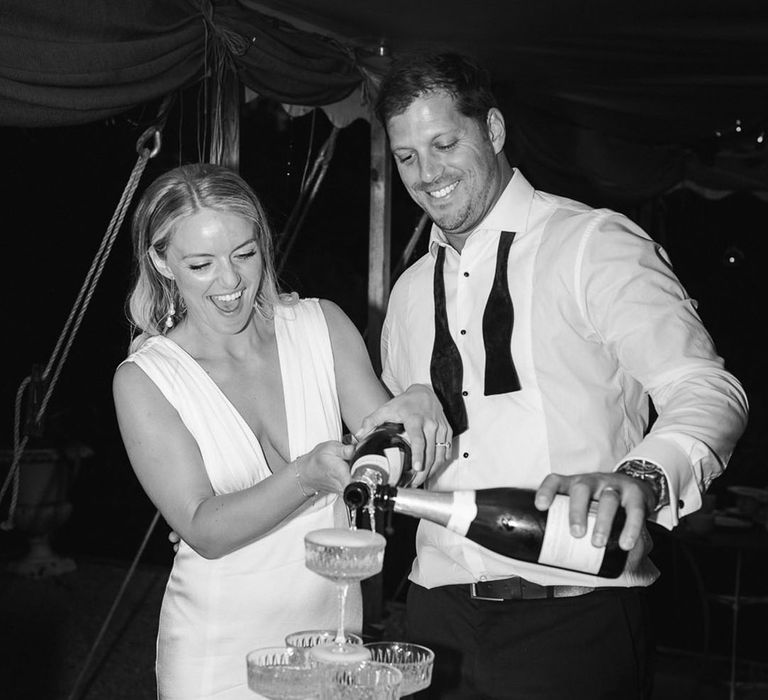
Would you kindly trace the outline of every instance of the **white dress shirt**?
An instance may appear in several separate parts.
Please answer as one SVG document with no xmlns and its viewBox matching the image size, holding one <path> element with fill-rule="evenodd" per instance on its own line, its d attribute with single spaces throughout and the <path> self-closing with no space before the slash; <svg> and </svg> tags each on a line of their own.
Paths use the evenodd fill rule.
<svg viewBox="0 0 768 700">
<path fill-rule="evenodd" d="M 511 486 L 536 489 L 548 473 L 572 474 L 614 470 L 627 458 L 643 458 L 660 466 L 669 480 L 671 503 L 651 518 L 671 529 L 678 518 L 699 508 L 703 491 L 722 472 L 746 423 L 747 399 L 739 382 L 726 371 L 690 299 L 673 272 L 665 252 L 626 216 L 534 190 L 518 170 L 498 201 L 458 254 L 436 226 L 432 227 L 429 252 L 401 275 L 393 289 L 382 334 L 383 380 L 395 395 L 414 383 L 430 384 L 430 361 L 434 335 L 433 275 L 437 246 L 445 246 L 444 280 L 449 327 L 463 360 L 465 401 L 469 422 L 467 431 L 453 440 L 452 460 L 426 482 L 430 490 L 445 491 Z M 659 574 L 647 558 L 615 580 L 502 558 L 440 526 L 422 520 L 418 530 L 412 580 L 427 587 L 520 575 L 541 585 L 625 586 L 650 584 Z M 516 232 L 509 256 L 508 281 L 515 312 L 511 351 L 522 389 L 517 392 L 484 397 L 483 312 L 493 279 L 499 234 L 501 230 Z M 649 394 L 659 415 L 647 436 Z"/>
</svg>

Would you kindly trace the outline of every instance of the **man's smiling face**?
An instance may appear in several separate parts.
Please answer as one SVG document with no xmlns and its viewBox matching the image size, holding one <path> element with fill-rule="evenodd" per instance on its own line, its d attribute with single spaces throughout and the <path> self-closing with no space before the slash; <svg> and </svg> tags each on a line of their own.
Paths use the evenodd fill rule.
<svg viewBox="0 0 768 700">
<path fill-rule="evenodd" d="M 484 125 L 457 110 L 454 98 L 448 92 L 436 91 L 417 97 L 405 111 L 390 118 L 387 124 L 387 132 L 400 176 L 410 195 L 446 234 L 468 234 L 477 226 L 492 208 L 503 190 L 501 168 L 497 155 L 502 151 L 504 140 L 504 121 L 497 109 L 490 109 Z"/>
</svg>

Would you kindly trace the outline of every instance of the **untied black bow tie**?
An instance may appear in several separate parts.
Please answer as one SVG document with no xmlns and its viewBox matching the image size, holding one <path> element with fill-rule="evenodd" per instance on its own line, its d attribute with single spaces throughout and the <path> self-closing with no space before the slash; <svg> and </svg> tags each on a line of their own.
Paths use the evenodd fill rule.
<svg viewBox="0 0 768 700">
<path fill-rule="evenodd" d="M 507 271 L 509 252 L 516 233 L 502 230 L 498 245 L 494 278 L 483 316 L 482 325 L 485 354 L 484 395 L 495 395 L 517 391 L 521 389 L 511 352 L 511 339 L 514 321 L 514 310 L 507 282 Z M 445 247 L 440 245 L 436 259 L 433 283 L 435 314 L 435 335 L 430 366 L 430 375 L 433 388 L 442 405 L 453 431 L 455 437 L 467 429 L 468 421 L 463 396 L 463 369 L 461 357 L 449 330 L 443 274 Z"/>
</svg>

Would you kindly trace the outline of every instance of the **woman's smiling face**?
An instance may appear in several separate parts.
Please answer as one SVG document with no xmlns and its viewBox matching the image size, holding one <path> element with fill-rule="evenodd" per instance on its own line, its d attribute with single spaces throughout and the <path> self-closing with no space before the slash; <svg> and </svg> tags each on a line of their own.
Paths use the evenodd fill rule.
<svg viewBox="0 0 768 700">
<path fill-rule="evenodd" d="M 178 222 L 171 233 L 164 260 L 153 257 L 160 272 L 174 279 L 187 309 L 187 322 L 221 333 L 232 334 L 240 332 L 250 322 L 262 276 L 262 262 L 254 236 L 253 223 L 240 215 L 209 209 L 202 210 Z"/>
</svg>

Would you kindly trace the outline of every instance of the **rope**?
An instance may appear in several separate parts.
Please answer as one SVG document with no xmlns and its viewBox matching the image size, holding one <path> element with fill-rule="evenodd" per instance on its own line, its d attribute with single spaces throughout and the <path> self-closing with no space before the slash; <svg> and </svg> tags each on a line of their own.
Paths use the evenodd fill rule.
<svg viewBox="0 0 768 700">
<path fill-rule="evenodd" d="M 146 165 L 159 152 L 161 145 L 161 130 L 164 126 L 173 97 L 168 95 L 161 104 L 155 125 L 146 129 L 137 142 L 138 158 L 100 245 L 89 269 L 73 306 L 41 378 L 46 390 L 37 413 L 34 417 L 34 424 L 40 427 L 51 397 L 94 292 Z M 0 525 L 4 529 L 12 529 L 18 494 L 19 465 L 28 440 L 27 434 L 21 441 L 17 440 L 19 429 L 18 423 L 14 429 L 14 452 L 11 466 L 0 491 L 0 503 L 12 479 L 14 485 L 12 498 L 7 520 Z M 31 376 L 22 380 L 17 396 L 17 406 L 31 382 Z M 153 139 L 152 147 L 148 145 L 149 139 Z"/>
<path fill-rule="evenodd" d="M 413 230 L 410 238 L 405 247 L 401 257 L 393 273 L 393 278 L 397 278 L 410 262 L 414 250 L 429 220 L 428 214 L 424 211 Z"/>
<path fill-rule="evenodd" d="M 16 470 L 28 440 L 27 435 L 20 439 L 21 407 L 24 393 L 31 382 L 31 377 L 26 377 L 22 381 L 17 391 L 14 410 L 13 456 L 12 463 L 12 470 Z M 9 508 L 9 516 L 7 521 L 0 524 L 0 528 L 4 530 L 10 529 L 15 511 L 17 506 L 19 485 L 18 471 L 12 471 L 5 479 L 2 489 L 0 489 L 0 503 L 13 475 L 12 482 L 13 486 L 11 494 L 11 500 Z"/>
<path fill-rule="evenodd" d="M 160 512 L 156 511 L 153 517 L 136 554 L 122 583 L 115 599 L 90 649 L 67 700 L 77 700 L 81 695 L 83 684 L 96 652 L 105 634 L 138 564 L 139 560 L 159 519 Z"/>
</svg>

